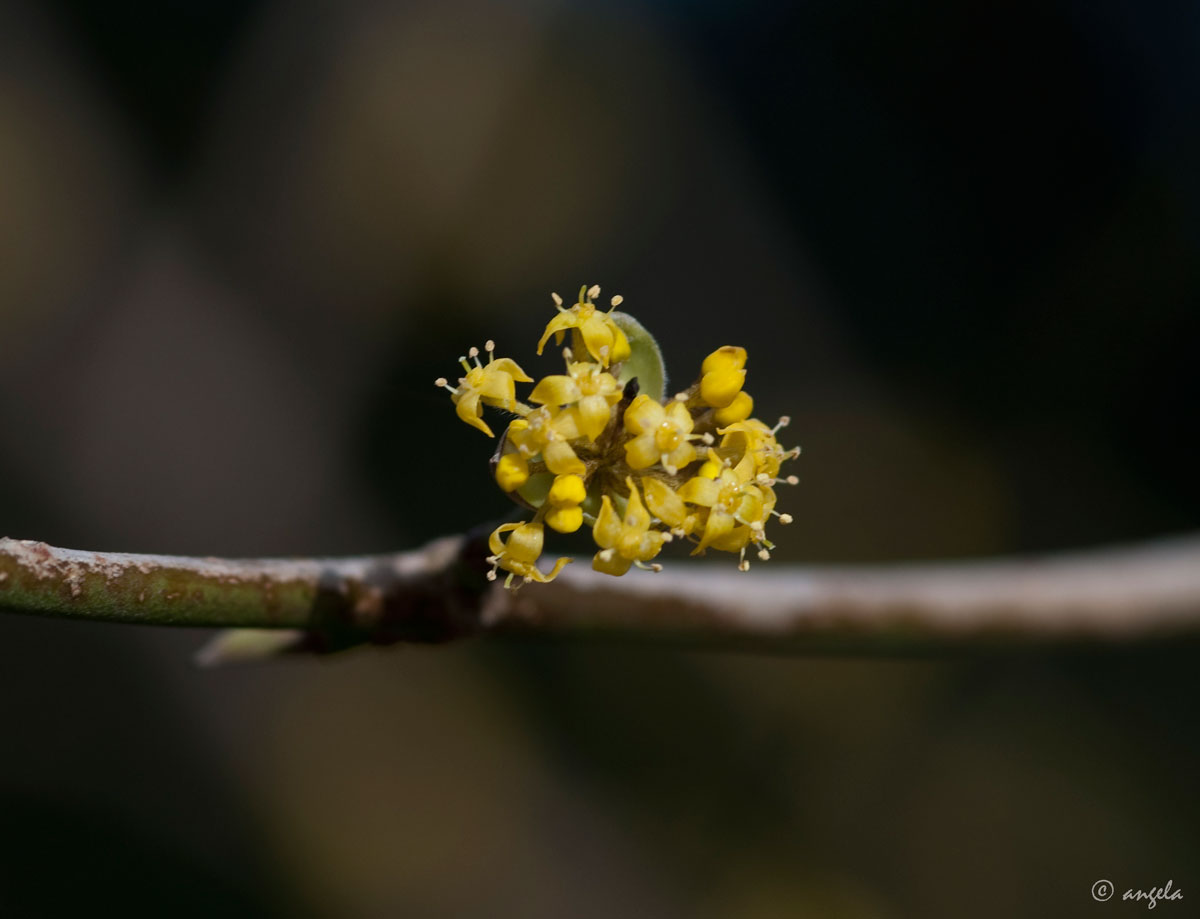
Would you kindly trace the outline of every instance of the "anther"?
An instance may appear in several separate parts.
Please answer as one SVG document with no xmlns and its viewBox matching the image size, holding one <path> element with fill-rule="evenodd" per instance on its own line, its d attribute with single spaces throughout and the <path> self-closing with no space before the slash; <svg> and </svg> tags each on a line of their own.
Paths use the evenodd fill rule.
<svg viewBox="0 0 1200 919">
<path fill-rule="evenodd" d="M 790 475 L 784 480 L 790 485 L 799 485 L 799 480 L 798 476 L 794 475 Z"/>
<path fill-rule="evenodd" d="M 593 285 L 588 289 L 587 293 L 588 299 L 594 299 L 599 296 L 601 289 L 598 285 Z"/>
<path fill-rule="evenodd" d="M 562 297 L 556 292 L 552 292 L 551 295 L 553 301 L 557 307 L 561 308 L 563 303 Z"/>
<path fill-rule="evenodd" d="M 623 303 L 623 296 L 619 295 L 614 295 L 611 299 L 611 306 L 615 308 L 619 306 Z"/>
<path fill-rule="evenodd" d="M 792 515 L 785 513 L 778 515 L 781 524 L 786 525 L 792 523 L 794 519 Z"/>
<path fill-rule="evenodd" d="M 770 555 L 769 551 L 765 549 L 761 549 L 757 554 L 759 559 L 763 561 L 767 561 L 770 559 Z"/>
</svg>

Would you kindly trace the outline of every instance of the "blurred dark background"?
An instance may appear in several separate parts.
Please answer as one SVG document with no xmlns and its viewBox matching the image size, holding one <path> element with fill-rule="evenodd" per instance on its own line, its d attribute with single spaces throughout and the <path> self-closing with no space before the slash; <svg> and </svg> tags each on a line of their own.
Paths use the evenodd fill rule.
<svg viewBox="0 0 1200 919">
<path fill-rule="evenodd" d="M 510 3 L 0 2 L 0 531 L 78 548 L 225 555 L 337 554 L 405 547 L 504 513 L 506 501 L 487 481 L 485 439 L 459 422 L 431 381 L 487 337 L 534 372 L 554 365 L 531 354 L 555 291 L 598 282 L 660 336 L 676 381 L 719 344 L 745 345 L 760 417 L 793 416 L 786 441 L 804 446 L 778 558 L 797 562 L 882 561 L 1050 550 L 1182 533 L 1200 523 L 1195 347 L 1200 326 L 1200 7 L 1182 2 L 815 3 L 526 0 Z M 687 917 L 1081 916 L 1133 907 L 1092 902 L 1090 885 L 1200 887 L 1198 649 L 1188 644 L 961 659 L 785 659 L 613 647 L 493 644 L 365 652 L 248 670 L 196 673 L 188 661 L 203 634 L 0 617 L 0 915 Z"/>
</svg>

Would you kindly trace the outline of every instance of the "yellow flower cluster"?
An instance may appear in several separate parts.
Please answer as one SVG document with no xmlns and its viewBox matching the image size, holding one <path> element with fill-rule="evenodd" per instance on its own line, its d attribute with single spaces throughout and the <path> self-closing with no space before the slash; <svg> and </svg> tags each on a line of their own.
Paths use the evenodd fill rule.
<svg viewBox="0 0 1200 919">
<path fill-rule="evenodd" d="M 662 570 L 653 560 L 665 544 L 678 537 L 696 543 L 692 555 L 711 549 L 739 553 L 739 569 L 747 570 L 746 550 L 753 546 L 764 561 L 774 547 L 764 530 L 772 515 L 786 525 L 792 518 L 775 510 L 777 483 L 797 484 L 796 476 L 780 477 L 781 465 L 800 451 L 781 447 L 776 438 L 787 417 L 773 427 L 751 417 L 754 401 L 744 390 L 746 349 L 725 345 L 705 357 L 698 380 L 686 390 L 660 403 L 657 393 L 639 392 L 638 381 L 629 372 L 637 355 L 626 332 L 640 327 L 630 317 L 614 312 L 622 298 L 613 296 L 608 312 L 596 308 L 599 287 L 581 288 L 578 301 L 568 309 L 555 293 L 556 317 L 548 324 L 536 350 L 540 355 L 552 335 L 560 345 L 569 331 L 572 346 L 564 349 L 565 373 L 546 376 L 535 384 L 526 403 L 516 400 L 515 383 L 534 382 L 512 359 L 494 357 L 494 343 L 486 343 L 487 362 L 482 364 L 477 348 L 460 359 L 465 373 L 454 386 L 443 378 L 435 382 L 450 391 L 459 418 L 490 436 L 494 434 L 481 417 L 483 404 L 516 414 L 501 438 L 492 462 L 496 483 L 519 503 L 535 511 L 532 521 L 500 525 L 489 537 L 491 578 L 501 569 L 508 573 L 505 584 L 551 581 L 571 559 L 557 558 L 548 574 L 538 568 L 547 528 L 569 534 L 588 524 L 598 549 L 592 561 L 596 571 L 622 576 L 631 566 Z"/>
</svg>

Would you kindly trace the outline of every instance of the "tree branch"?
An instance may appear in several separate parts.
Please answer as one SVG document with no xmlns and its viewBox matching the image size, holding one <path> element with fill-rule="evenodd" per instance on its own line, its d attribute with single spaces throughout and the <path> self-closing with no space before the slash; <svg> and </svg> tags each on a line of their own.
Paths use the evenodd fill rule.
<svg viewBox="0 0 1200 919">
<path fill-rule="evenodd" d="M 679 562 L 661 573 L 610 578 L 576 564 L 548 585 L 531 584 L 512 594 L 486 578 L 484 530 L 438 540 L 416 551 L 359 558 L 249 561 L 83 552 L 0 538 L 0 609 L 11 612 L 129 623 L 281 630 L 264 639 L 262 633 L 233 632 L 212 647 L 211 661 L 292 650 L 329 651 L 359 643 L 440 642 L 479 632 L 547 636 L 619 635 L 638 639 L 779 651 L 897 652 L 924 648 L 1128 639 L 1200 633 L 1200 536 L 1036 558 L 882 566 L 811 567 L 760 565 L 744 575 L 724 566 Z"/>
</svg>

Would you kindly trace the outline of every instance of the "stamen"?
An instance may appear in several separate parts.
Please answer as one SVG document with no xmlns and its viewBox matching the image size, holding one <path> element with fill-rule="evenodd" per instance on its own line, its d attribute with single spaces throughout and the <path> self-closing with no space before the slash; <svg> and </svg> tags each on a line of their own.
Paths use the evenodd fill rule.
<svg viewBox="0 0 1200 919">
<path fill-rule="evenodd" d="M 619 295 L 614 295 L 611 299 L 610 303 L 613 308 L 620 306 L 623 302 L 623 296 Z"/>
<path fill-rule="evenodd" d="M 770 560 L 770 554 L 768 550 L 764 548 L 760 550 L 757 554 L 760 560 L 765 561 Z"/>
<path fill-rule="evenodd" d="M 792 485 L 799 485 L 799 480 L 798 476 L 794 475 L 790 475 L 784 480 L 787 484 Z"/>
<path fill-rule="evenodd" d="M 715 439 L 711 433 L 705 432 L 701 437 L 702 442 L 708 445 L 712 445 L 715 441 Z"/>
<path fill-rule="evenodd" d="M 675 394 L 674 400 L 680 402 L 685 402 L 688 400 L 688 396 L 686 392 L 680 392 Z"/>
<path fill-rule="evenodd" d="M 474 361 L 477 368 L 481 366 L 479 359 L 479 348 L 472 346 L 468 352 L 468 356 Z"/>
<path fill-rule="evenodd" d="M 790 416 L 781 416 L 775 427 L 772 430 L 772 434 L 776 434 L 780 430 L 788 426 L 791 420 Z"/>
<path fill-rule="evenodd" d="M 553 301 L 558 308 L 562 309 L 563 300 L 561 296 L 556 292 L 552 292 L 551 295 Z"/>
<path fill-rule="evenodd" d="M 589 299 L 595 299 L 600 295 L 601 289 L 598 285 L 594 285 L 587 289 L 587 295 Z"/>
<path fill-rule="evenodd" d="M 785 513 L 781 514 L 776 514 L 779 518 L 781 524 L 786 525 L 791 524 L 794 519 L 792 515 Z"/>
</svg>

